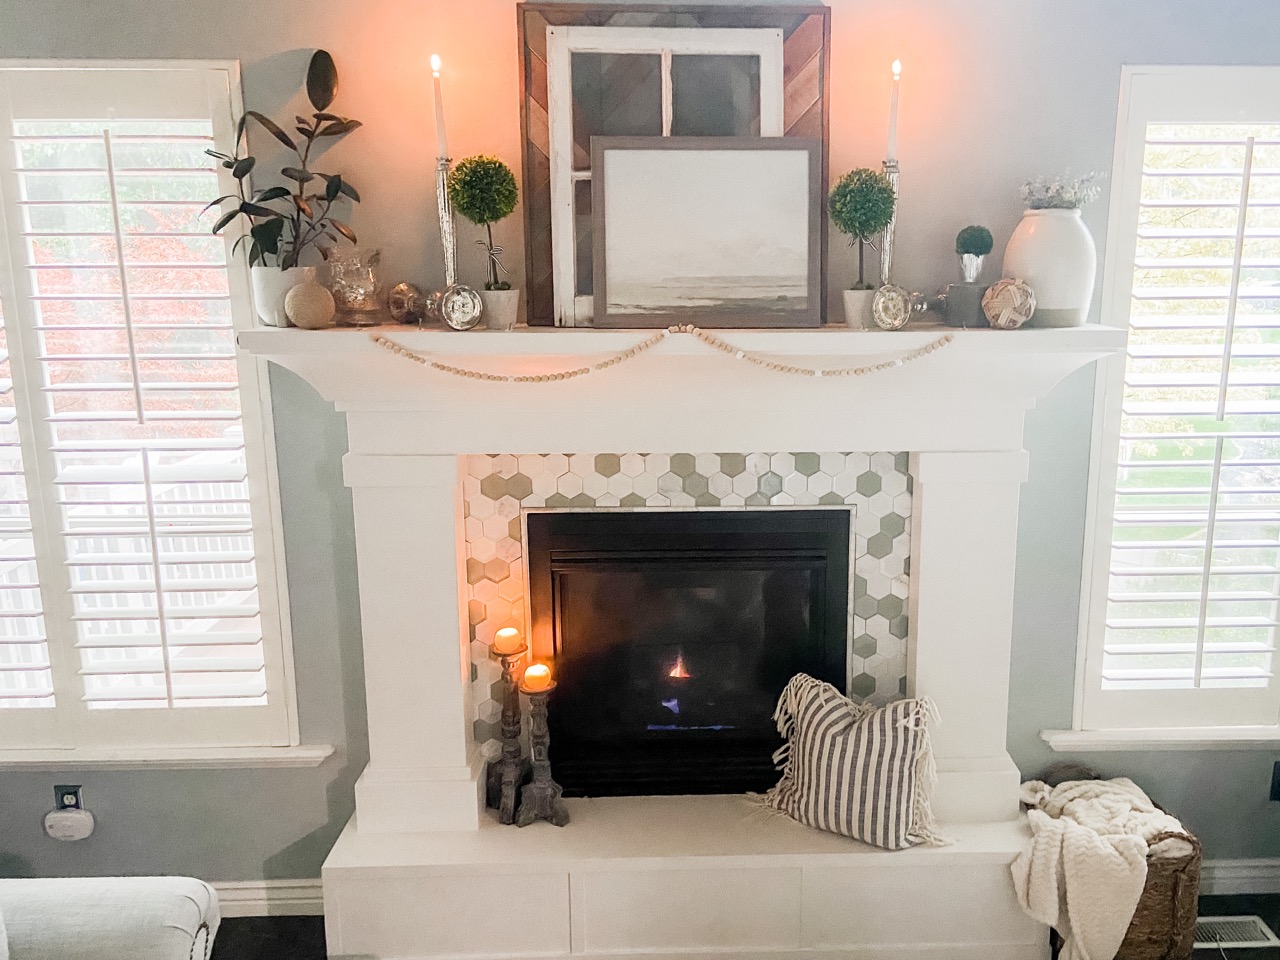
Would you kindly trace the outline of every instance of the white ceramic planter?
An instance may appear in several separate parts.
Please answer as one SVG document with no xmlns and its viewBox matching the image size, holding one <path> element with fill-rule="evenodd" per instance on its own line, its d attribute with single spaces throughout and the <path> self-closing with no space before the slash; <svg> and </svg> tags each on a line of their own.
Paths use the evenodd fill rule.
<svg viewBox="0 0 1280 960">
<path fill-rule="evenodd" d="M 1026 327 L 1070 327 L 1085 324 L 1091 304 L 1096 274 L 1097 253 L 1094 241 L 1078 209 L 1028 209 L 1011 236 L 1004 253 L 1003 276 L 1021 279 L 1030 285 L 1036 296 L 1036 309 Z"/>
<path fill-rule="evenodd" d="M 261 322 L 266 326 L 286 327 L 291 325 L 285 312 L 284 299 L 289 290 L 305 282 L 316 280 L 316 267 L 298 267 L 282 270 L 275 267 L 255 266 L 251 268 L 252 289 L 256 312 Z"/>
<path fill-rule="evenodd" d="M 515 327 L 518 317 L 521 294 L 519 289 L 478 291 L 483 304 L 483 319 L 488 329 L 508 331 Z"/>
<path fill-rule="evenodd" d="M 846 325 L 854 329 L 870 329 L 875 328 L 872 312 L 872 305 L 876 290 L 844 290 L 843 295 Z"/>
</svg>

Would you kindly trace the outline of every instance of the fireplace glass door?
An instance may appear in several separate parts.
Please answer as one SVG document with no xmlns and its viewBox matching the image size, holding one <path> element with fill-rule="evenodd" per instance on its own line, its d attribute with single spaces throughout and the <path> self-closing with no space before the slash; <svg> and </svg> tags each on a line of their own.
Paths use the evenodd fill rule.
<svg viewBox="0 0 1280 960">
<path fill-rule="evenodd" d="M 778 695 L 792 676 L 802 671 L 844 687 L 847 644 L 850 515 L 847 510 L 776 510 L 745 512 L 538 513 L 528 515 L 532 631 L 536 650 L 553 653 L 558 681 L 550 709 L 552 771 L 570 796 L 741 792 L 766 789 L 778 778 L 771 757 L 780 743 L 772 717 Z"/>
</svg>

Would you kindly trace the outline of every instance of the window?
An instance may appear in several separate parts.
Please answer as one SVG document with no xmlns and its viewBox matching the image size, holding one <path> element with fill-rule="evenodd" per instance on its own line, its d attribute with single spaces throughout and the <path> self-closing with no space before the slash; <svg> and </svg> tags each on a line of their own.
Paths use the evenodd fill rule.
<svg viewBox="0 0 1280 960">
<path fill-rule="evenodd" d="M 1086 588 L 1083 680 L 1078 697 L 1078 729 L 1274 726 L 1280 723 L 1280 684 L 1274 674 L 1280 594 L 1280 70 L 1269 68 L 1133 68 L 1124 73 L 1104 296 L 1105 322 L 1129 327 L 1128 351 L 1100 374 L 1096 412 L 1092 568 Z"/>
<path fill-rule="evenodd" d="M 594 310 L 592 278 L 591 139 L 595 136 L 783 136 L 783 32 L 779 29 L 569 27 L 547 28 L 552 227 L 557 325 L 590 325 Z"/>
<path fill-rule="evenodd" d="M 235 237 L 212 237 L 206 201 L 235 189 L 204 150 L 233 140 L 239 80 L 231 64 L 186 64 L 68 67 L 0 63 L 0 193 L 3 325 L 0 370 L 0 744 L 11 747 L 265 746 L 295 743 L 287 670 L 287 610 L 276 565 L 265 378 L 253 360 L 236 357 L 235 331 L 250 321 L 247 268 L 230 250 Z"/>
</svg>

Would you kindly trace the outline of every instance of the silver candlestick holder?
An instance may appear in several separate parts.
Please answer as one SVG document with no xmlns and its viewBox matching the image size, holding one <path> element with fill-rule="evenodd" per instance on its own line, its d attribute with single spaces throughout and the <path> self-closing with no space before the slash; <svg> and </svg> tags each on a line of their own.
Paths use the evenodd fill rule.
<svg viewBox="0 0 1280 960">
<path fill-rule="evenodd" d="M 549 731 L 547 721 L 547 700 L 556 685 L 553 679 L 547 687 L 536 690 L 529 689 L 522 678 L 520 689 L 528 698 L 530 705 L 530 739 L 532 766 L 532 781 L 522 786 L 517 826 L 524 827 L 538 820 L 545 820 L 556 826 L 566 826 L 570 818 L 562 798 L 562 788 L 552 779 L 549 758 Z"/>
<path fill-rule="evenodd" d="M 502 747 L 501 756 L 489 764 L 487 784 L 488 805 L 498 810 L 500 823 L 509 825 L 515 823 L 517 795 L 520 786 L 526 778 L 527 765 L 523 757 L 520 743 L 521 715 L 516 667 L 528 651 L 527 645 L 522 645 L 519 649 L 508 653 L 491 652 L 491 656 L 500 662 L 502 669 L 503 693 L 500 731 Z"/>
<path fill-rule="evenodd" d="M 445 287 L 431 294 L 426 315 L 441 321 L 455 330 L 469 330 L 478 325 L 483 314 L 483 305 L 478 293 L 472 288 L 457 282 L 457 252 L 456 229 L 448 188 L 448 180 L 451 164 L 450 158 L 442 157 L 437 161 L 436 184 L 441 237 L 444 259 Z"/>
<path fill-rule="evenodd" d="M 893 213 L 888 224 L 883 231 L 880 253 L 881 257 L 881 282 L 886 285 L 891 283 L 891 269 L 894 251 L 894 244 L 896 223 L 898 212 L 898 206 L 900 179 L 900 168 L 896 159 L 889 159 L 882 162 L 882 171 L 892 187 L 894 195 L 894 206 Z"/>
</svg>

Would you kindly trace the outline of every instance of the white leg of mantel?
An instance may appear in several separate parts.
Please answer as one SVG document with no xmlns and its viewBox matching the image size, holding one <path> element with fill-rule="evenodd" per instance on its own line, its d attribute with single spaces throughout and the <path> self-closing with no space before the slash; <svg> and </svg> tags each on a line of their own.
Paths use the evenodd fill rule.
<svg viewBox="0 0 1280 960">
<path fill-rule="evenodd" d="M 459 598 L 460 467 L 455 456 L 389 456 L 348 453 L 344 459 L 344 477 L 353 494 L 371 761 L 355 787 L 359 832 L 403 832 L 477 829 L 482 808 L 482 761 L 473 745 L 467 636 Z"/>
<path fill-rule="evenodd" d="M 1007 820 L 1018 815 L 1018 772 L 1007 752 L 1007 721 L 1019 494 L 1027 469 L 1024 451 L 916 453 L 911 457 L 914 482 L 910 619 L 910 671 L 916 695 L 932 697 L 942 718 L 933 738 L 940 775 L 934 808 L 941 819 L 955 821 Z"/>
</svg>

